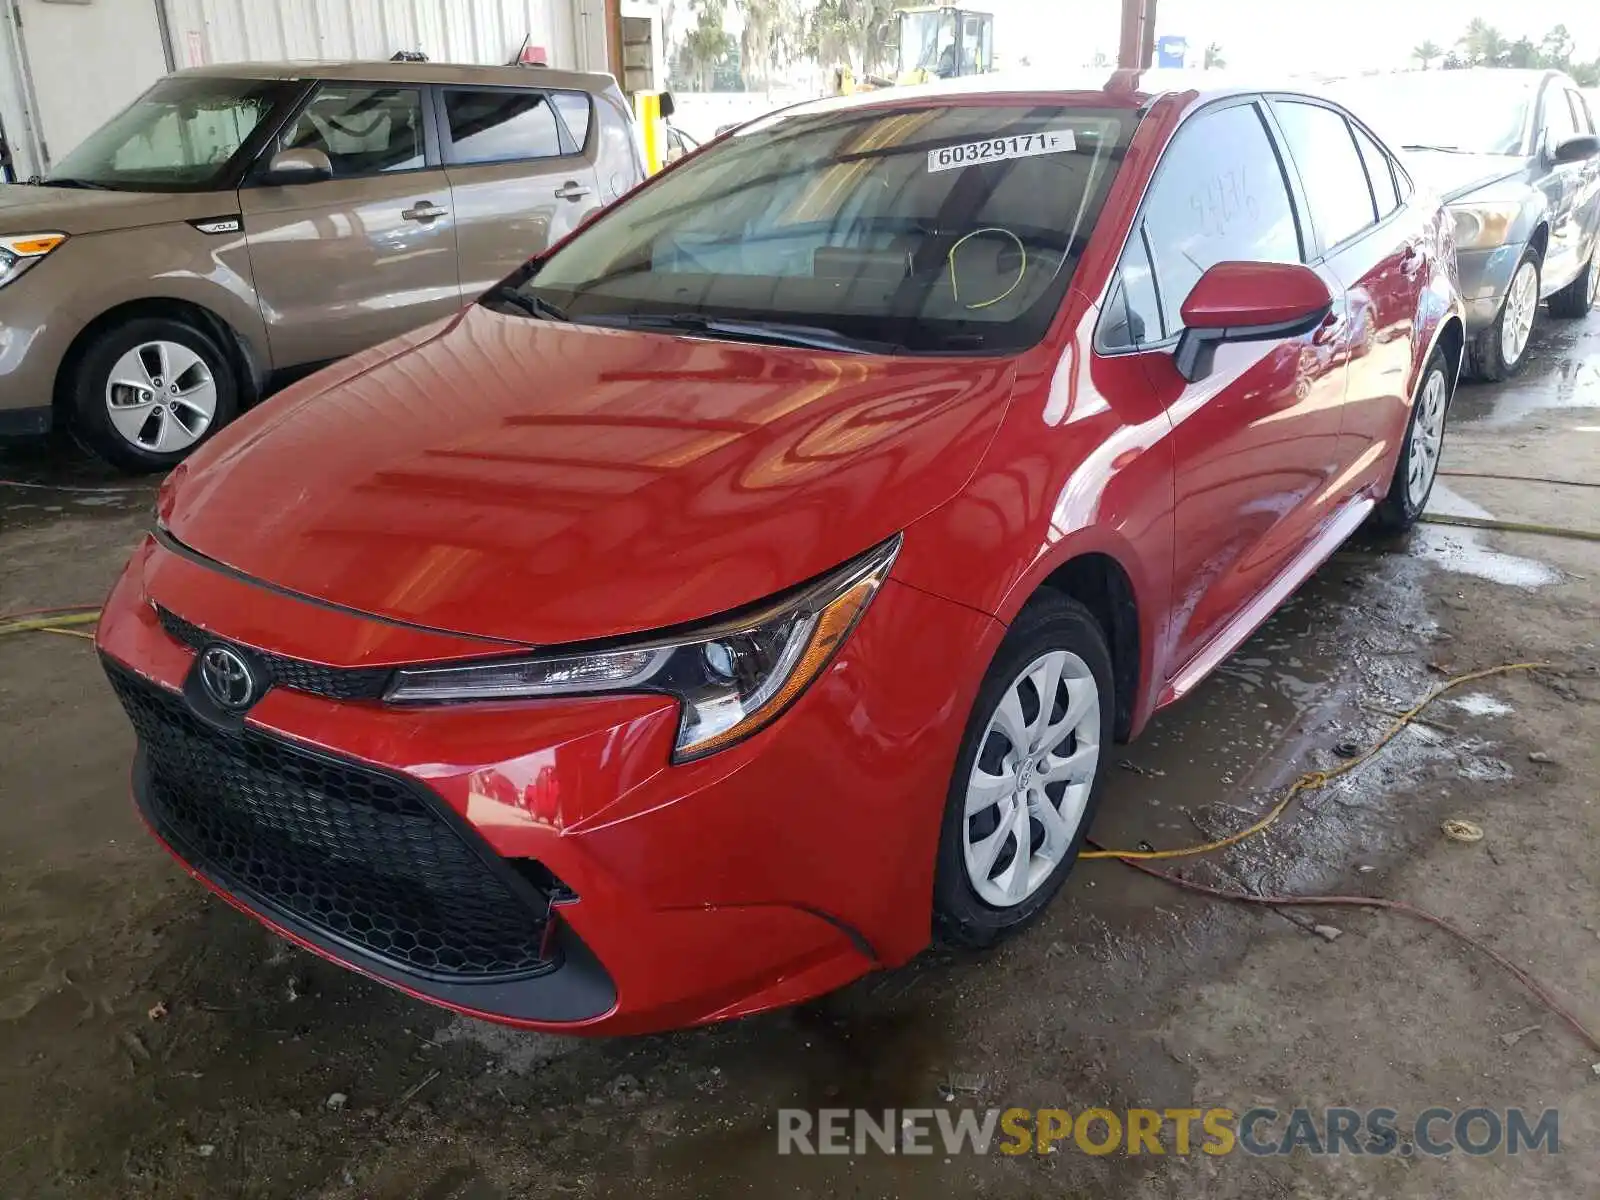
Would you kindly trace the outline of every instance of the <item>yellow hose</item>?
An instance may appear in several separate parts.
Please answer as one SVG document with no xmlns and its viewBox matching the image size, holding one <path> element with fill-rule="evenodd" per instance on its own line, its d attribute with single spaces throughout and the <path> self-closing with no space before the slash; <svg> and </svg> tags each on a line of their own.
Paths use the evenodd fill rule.
<svg viewBox="0 0 1600 1200">
<path fill-rule="evenodd" d="M 62 631 L 62 627 L 91 624 L 99 621 L 100 613 L 96 612 L 27 619 L 0 626 L 0 635 L 35 631 L 54 632 Z"/>
</svg>

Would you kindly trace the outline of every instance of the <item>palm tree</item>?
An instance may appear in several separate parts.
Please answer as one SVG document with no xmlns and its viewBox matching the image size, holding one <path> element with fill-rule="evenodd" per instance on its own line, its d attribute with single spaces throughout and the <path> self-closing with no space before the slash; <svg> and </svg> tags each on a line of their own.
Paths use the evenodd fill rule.
<svg viewBox="0 0 1600 1200">
<path fill-rule="evenodd" d="M 1438 45 L 1430 40 L 1425 40 L 1424 42 L 1414 47 L 1410 56 L 1421 63 L 1423 69 L 1428 70 L 1430 62 L 1443 56 L 1444 52 Z"/>
<path fill-rule="evenodd" d="M 1465 51 L 1466 60 L 1473 65 L 1496 66 L 1507 52 L 1507 44 L 1499 31 L 1481 18 L 1474 18 L 1469 24 L 1468 29 L 1458 43 Z"/>
<path fill-rule="evenodd" d="M 1225 69 L 1227 65 L 1222 46 L 1214 42 L 1207 45 L 1204 51 L 1203 64 L 1204 69 Z"/>
</svg>

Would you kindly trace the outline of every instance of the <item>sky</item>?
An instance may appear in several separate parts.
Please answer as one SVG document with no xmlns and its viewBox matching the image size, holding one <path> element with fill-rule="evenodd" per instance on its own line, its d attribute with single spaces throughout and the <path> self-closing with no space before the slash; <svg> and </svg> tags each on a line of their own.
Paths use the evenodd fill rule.
<svg viewBox="0 0 1600 1200">
<path fill-rule="evenodd" d="M 1510 41 L 1525 35 L 1537 43 L 1552 26 L 1564 22 L 1577 44 L 1575 57 L 1582 61 L 1600 57 L 1600 0 L 1520 0 L 1491 4 L 1475 0 L 1336 0 L 1331 4 L 1297 0 L 1158 0 L 1156 33 L 1186 36 L 1192 51 L 1214 41 L 1221 46 L 1230 68 L 1274 73 L 1305 72 L 1341 73 L 1408 66 L 1411 47 L 1427 39 L 1449 50 L 1474 16 L 1482 15 Z M 1035 66 L 1084 64 L 1098 49 L 1115 59 L 1120 8 L 1119 0 L 951 0 L 996 14 L 996 53 L 1002 70 L 1026 54 Z"/>
</svg>

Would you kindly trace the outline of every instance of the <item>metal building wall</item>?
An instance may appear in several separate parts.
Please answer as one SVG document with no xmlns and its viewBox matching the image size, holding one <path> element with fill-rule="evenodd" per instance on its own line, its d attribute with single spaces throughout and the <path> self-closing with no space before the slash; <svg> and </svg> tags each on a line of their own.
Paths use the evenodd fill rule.
<svg viewBox="0 0 1600 1200">
<path fill-rule="evenodd" d="M 385 59 L 400 50 L 420 50 L 434 61 L 501 65 L 512 60 L 524 42 L 545 48 L 548 66 L 571 69 L 607 70 L 604 60 L 590 64 L 582 28 L 592 10 L 599 17 L 603 0 L 164 0 L 173 54 L 177 67 L 239 61 Z"/>
</svg>

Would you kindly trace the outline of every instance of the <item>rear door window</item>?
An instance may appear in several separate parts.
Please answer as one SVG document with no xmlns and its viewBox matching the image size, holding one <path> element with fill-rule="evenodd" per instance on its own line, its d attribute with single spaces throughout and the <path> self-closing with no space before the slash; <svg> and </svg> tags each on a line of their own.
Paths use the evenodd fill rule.
<svg viewBox="0 0 1600 1200">
<path fill-rule="evenodd" d="M 1360 154 L 1366 168 L 1380 219 L 1398 208 L 1400 201 L 1395 177 L 1389 158 L 1371 137 L 1358 126 L 1352 126 Z"/>
<path fill-rule="evenodd" d="M 547 96 L 541 92 L 504 89 L 446 89 L 443 96 L 450 142 L 449 161 L 459 164 L 487 163 L 558 157 L 564 150 L 555 113 Z"/>
<path fill-rule="evenodd" d="M 1247 103 L 1201 111 L 1182 126 L 1158 167 L 1139 229 L 1153 263 L 1152 288 L 1146 288 L 1139 274 L 1139 252 L 1124 262 L 1123 280 L 1131 305 L 1159 305 L 1160 321 L 1152 321 L 1149 311 L 1136 311 L 1148 342 L 1157 328 L 1168 338 L 1182 329 L 1181 306 L 1204 271 L 1220 261 L 1300 262 L 1302 257 L 1296 217 L 1281 164 L 1255 104 Z"/>
<path fill-rule="evenodd" d="M 419 169 L 426 166 L 422 95 L 420 88 L 339 84 L 322 86 L 301 113 L 280 136 L 281 149 L 315 149 L 327 154 L 336 177 L 350 177 Z"/>
<path fill-rule="evenodd" d="M 1326 251 L 1359 233 L 1378 219 L 1373 197 L 1349 124 L 1340 112 L 1313 103 L 1278 99 L 1273 105 L 1301 179 L 1314 222 Z"/>
</svg>

